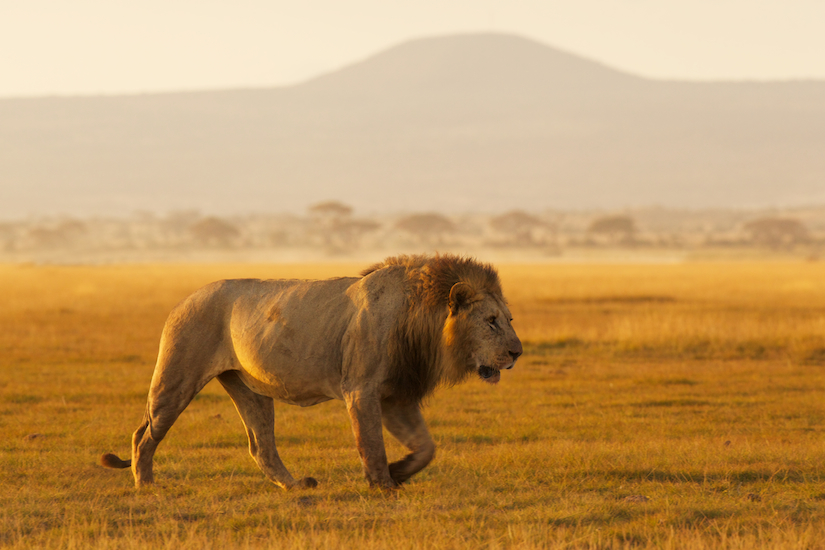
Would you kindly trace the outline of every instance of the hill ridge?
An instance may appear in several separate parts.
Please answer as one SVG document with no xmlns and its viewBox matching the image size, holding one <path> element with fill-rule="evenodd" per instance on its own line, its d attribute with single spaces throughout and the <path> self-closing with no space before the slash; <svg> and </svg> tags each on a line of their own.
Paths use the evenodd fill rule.
<svg viewBox="0 0 825 550">
<path fill-rule="evenodd" d="M 825 202 L 825 81 L 692 83 L 643 79 L 514 35 L 471 35 L 412 40 L 335 72 L 290 87 L 118 96 L 0 100 L 0 177 L 6 200 L 0 204 L 0 217 L 59 212 L 84 214 L 191 208 L 218 213 L 297 210 L 324 199 L 340 199 L 368 211 L 394 210 L 491 211 L 529 206 L 533 208 L 615 208 L 655 204 L 678 207 L 784 206 Z"/>
</svg>

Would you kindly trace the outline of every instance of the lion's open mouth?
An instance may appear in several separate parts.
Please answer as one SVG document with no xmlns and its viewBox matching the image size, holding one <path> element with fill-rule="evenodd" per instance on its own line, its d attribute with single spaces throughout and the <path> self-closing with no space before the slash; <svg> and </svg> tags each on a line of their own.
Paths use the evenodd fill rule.
<svg viewBox="0 0 825 550">
<path fill-rule="evenodd" d="M 478 369 L 478 373 L 481 378 L 486 382 L 494 384 L 500 380 L 500 370 L 492 367 L 486 366 L 480 366 Z"/>
</svg>

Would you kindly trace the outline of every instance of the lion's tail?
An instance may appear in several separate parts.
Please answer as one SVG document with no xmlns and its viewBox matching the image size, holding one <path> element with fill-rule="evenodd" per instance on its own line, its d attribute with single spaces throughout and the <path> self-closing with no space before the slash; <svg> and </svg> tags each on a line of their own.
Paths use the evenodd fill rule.
<svg viewBox="0 0 825 550">
<path fill-rule="evenodd" d="M 110 453 L 106 453 L 101 456 L 100 463 L 103 466 L 109 468 L 123 469 L 131 467 L 131 460 L 123 460 L 114 454 Z"/>
</svg>

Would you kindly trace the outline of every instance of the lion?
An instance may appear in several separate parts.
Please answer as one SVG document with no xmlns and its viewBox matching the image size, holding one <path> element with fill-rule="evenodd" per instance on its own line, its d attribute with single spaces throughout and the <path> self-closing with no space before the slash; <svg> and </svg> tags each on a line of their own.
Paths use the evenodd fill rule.
<svg viewBox="0 0 825 550">
<path fill-rule="evenodd" d="M 278 456 L 275 440 L 274 400 L 306 407 L 333 399 L 345 401 L 365 475 L 371 486 L 393 490 L 429 464 L 435 455 L 435 446 L 421 413 L 422 401 L 439 386 L 456 384 L 474 373 L 488 383 L 498 383 L 501 370 L 511 369 L 522 352 L 495 268 L 472 259 L 450 255 L 391 257 L 364 270 L 360 276 L 316 281 L 239 279 L 218 281 L 200 289 L 173 309 L 164 327 L 143 421 L 132 436 L 132 460 L 122 460 L 110 452 L 100 458 L 104 467 L 131 468 L 137 488 L 153 483 L 153 457 L 158 446 L 180 414 L 208 382 L 216 377 L 230 396 L 247 430 L 250 454 L 268 479 L 284 489 L 316 487 L 317 482 L 313 477 L 293 478 Z M 388 464 L 383 438 L 382 425 L 411 452 L 403 459 Z"/>
</svg>

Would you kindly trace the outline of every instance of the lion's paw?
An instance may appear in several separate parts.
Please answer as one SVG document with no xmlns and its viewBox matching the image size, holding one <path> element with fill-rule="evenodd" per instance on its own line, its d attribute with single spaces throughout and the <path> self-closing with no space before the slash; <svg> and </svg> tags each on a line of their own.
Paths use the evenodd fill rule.
<svg viewBox="0 0 825 550">
<path fill-rule="evenodd" d="M 318 483 L 316 479 L 311 477 L 305 477 L 297 482 L 295 487 L 300 488 L 314 488 L 318 486 Z"/>
<path fill-rule="evenodd" d="M 377 489 L 383 492 L 394 492 L 402 488 L 401 484 L 392 479 L 379 482 L 374 481 L 370 481 L 370 489 Z"/>
<path fill-rule="evenodd" d="M 389 467 L 390 476 L 399 486 L 406 482 L 412 476 L 409 472 L 409 465 L 411 461 L 410 456 L 404 459 L 390 464 Z"/>
</svg>

